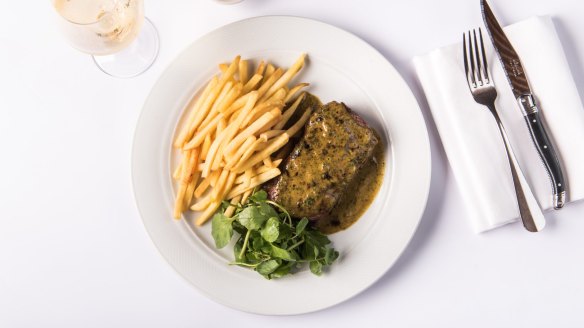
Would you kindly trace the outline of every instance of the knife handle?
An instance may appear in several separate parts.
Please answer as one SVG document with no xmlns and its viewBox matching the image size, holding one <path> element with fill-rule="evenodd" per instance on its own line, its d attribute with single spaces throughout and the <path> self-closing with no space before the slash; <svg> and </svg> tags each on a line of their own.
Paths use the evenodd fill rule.
<svg viewBox="0 0 584 328">
<path fill-rule="evenodd" d="M 533 96 L 529 95 L 519 96 L 519 102 L 524 112 L 524 116 L 534 144 L 539 155 L 546 169 L 552 184 L 553 196 L 553 205 L 555 209 L 559 209 L 563 207 L 565 203 L 566 193 L 565 182 L 559 160 L 554 147 L 548 136 L 540 115 L 539 110 Z"/>
</svg>

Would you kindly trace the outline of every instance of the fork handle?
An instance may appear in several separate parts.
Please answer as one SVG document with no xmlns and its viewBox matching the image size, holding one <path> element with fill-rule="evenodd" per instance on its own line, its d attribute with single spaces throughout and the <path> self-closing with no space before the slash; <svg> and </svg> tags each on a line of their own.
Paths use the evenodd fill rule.
<svg viewBox="0 0 584 328">
<path fill-rule="evenodd" d="M 542 230 L 545 225 L 545 218 L 521 170 L 513 151 L 506 132 L 499 117 L 494 105 L 495 104 L 487 106 L 495 117 L 502 138 L 504 142 L 508 159 L 511 169 L 518 205 L 521 219 L 524 226 L 529 232 L 537 232 Z"/>
</svg>

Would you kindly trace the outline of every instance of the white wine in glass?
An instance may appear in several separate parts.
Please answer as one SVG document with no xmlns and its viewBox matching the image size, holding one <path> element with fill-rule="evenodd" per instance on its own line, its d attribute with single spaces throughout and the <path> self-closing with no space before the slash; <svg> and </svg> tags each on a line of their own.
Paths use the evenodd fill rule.
<svg viewBox="0 0 584 328">
<path fill-rule="evenodd" d="M 152 23 L 144 17 L 144 0 L 52 0 L 53 5 L 59 15 L 59 24 L 64 34 L 74 48 L 92 55 L 95 62 L 100 69 L 108 74 L 118 77 L 131 77 L 142 73 L 152 65 L 158 53 L 158 35 Z"/>
</svg>

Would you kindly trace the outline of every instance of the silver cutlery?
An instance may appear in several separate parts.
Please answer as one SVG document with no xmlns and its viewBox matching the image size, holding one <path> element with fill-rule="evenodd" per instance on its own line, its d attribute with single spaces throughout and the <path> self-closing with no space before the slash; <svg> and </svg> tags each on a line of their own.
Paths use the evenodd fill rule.
<svg viewBox="0 0 584 328">
<path fill-rule="evenodd" d="M 525 72 L 518 55 L 499 24 L 496 19 L 491 9 L 485 0 L 481 0 L 481 6 L 486 27 L 488 31 L 499 58 L 502 64 L 509 83 L 518 102 L 530 132 L 531 138 L 546 169 L 552 185 L 553 199 L 553 205 L 555 209 L 559 209 L 564 206 L 566 197 L 566 189 L 563 174 L 559 160 L 554 147 L 546 132 L 541 115 L 533 94 L 530 88 Z"/>
<path fill-rule="evenodd" d="M 525 228 L 529 231 L 534 232 L 541 231 L 545 225 L 545 218 L 533 194 L 530 189 L 514 154 L 506 132 L 502 124 L 501 120 L 495 107 L 495 101 L 497 97 L 497 93 L 492 79 L 489 73 L 482 34 L 479 28 L 478 40 L 476 30 L 463 35 L 463 55 L 465 72 L 469 88 L 475 101 L 478 103 L 487 107 L 493 116 L 497 124 L 506 149 L 507 156 L 511 170 L 521 219 Z"/>
</svg>

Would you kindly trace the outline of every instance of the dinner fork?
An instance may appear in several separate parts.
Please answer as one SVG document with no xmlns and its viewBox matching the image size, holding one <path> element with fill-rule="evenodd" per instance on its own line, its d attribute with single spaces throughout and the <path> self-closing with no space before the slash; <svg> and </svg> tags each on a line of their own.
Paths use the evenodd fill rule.
<svg viewBox="0 0 584 328">
<path fill-rule="evenodd" d="M 489 72 L 483 39 L 481 29 L 479 27 L 478 40 L 476 30 L 469 31 L 468 34 L 463 34 L 463 51 L 464 65 L 467 82 L 473 97 L 476 102 L 487 107 L 493 116 L 498 126 L 500 134 L 504 142 L 507 156 L 511 169 L 520 215 L 524 226 L 528 231 L 535 232 L 542 230 L 545 225 L 545 219 L 529 186 L 521 170 L 514 154 L 506 132 L 497 111 L 495 107 L 495 101 L 497 97 L 497 92 Z"/>
</svg>

